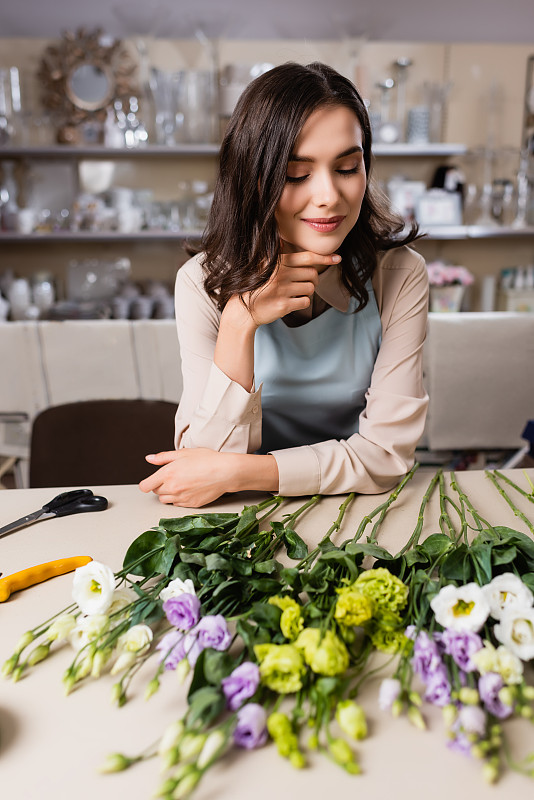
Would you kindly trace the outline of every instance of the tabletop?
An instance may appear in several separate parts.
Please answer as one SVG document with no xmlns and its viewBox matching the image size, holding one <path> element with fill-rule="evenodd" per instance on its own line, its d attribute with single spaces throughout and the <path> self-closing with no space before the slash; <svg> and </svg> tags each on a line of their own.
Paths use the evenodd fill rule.
<svg viewBox="0 0 534 800">
<path fill-rule="evenodd" d="M 135 676 L 130 701 L 119 709 L 109 701 L 114 678 L 107 674 L 64 697 L 61 677 L 74 652 L 66 647 L 57 651 L 16 684 L 0 679 L 0 776 L 3 797 L 103 800 L 119 797 L 143 800 L 153 797 L 161 779 L 157 760 L 146 761 L 121 774 L 103 775 L 96 770 L 109 753 L 118 751 L 133 755 L 155 743 L 167 725 L 185 712 L 187 687 L 179 685 L 173 673 L 164 674 L 160 691 L 147 702 L 143 697 L 146 681 L 153 675 L 153 666 Z M 418 731 L 404 718 L 394 719 L 377 708 L 377 689 L 382 677 L 369 680 L 359 697 L 368 717 L 369 737 L 356 746 L 363 775 L 350 776 L 320 755 L 306 769 L 296 770 L 278 756 L 272 744 L 252 752 L 233 752 L 211 770 L 195 794 L 197 800 L 237 800 L 304 797 L 313 800 L 323 799 L 328 792 L 361 793 L 370 798 L 419 798 L 431 793 L 434 800 L 475 797 L 490 800 L 531 799 L 534 785 L 526 778 L 508 770 L 495 787 L 483 784 L 479 764 L 448 750 L 440 712 L 434 708 L 427 716 L 430 730 Z M 107 511 L 39 521 L 0 540 L 0 570 L 6 575 L 29 566 L 68 556 L 88 555 L 118 570 L 130 541 L 165 517 L 182 516 L 192 510 L 161 505 L 155 496 L 142 494 L 136 486 L 91 486 L 95 494 L 104 494 L 110 502 Z M 72 576 L 67 574 L 15 594 L 0 606 L 0 664 L 10 655 L 22 633 L 70 603 Z M 378 542 L 394 552 L 407 541 L 416 524 L 420 503 L 432 475 L 420 469 L 400 493 L 380 528 Z M 458 484 L 481 514 L 493 525 L 506 525 L 528 534 L 530 529 L 513 512 L 482 471 L 457 472 Z M 45 489 L 0 491 L 0 527 L 38 508 L 61 490 Z M 317 542 L 335 520 L 342 497 L 327 497 L 298 520 L 296 529 L 309 545 Z M 337 542 L 350 538 L 363 518 L 386 499 L 388 495 L 357 496 L 346 514 Z M 266 496 L 247 494 L 223 497 L 208 510 L 236 511 Z M 422 537 L 438 531 L 439 498 L 434 492 L 426 509 Z M 513 721 L 507 726 L 512 742 L 533 742 L 532 726 L 524 721 Z M 534 480 L 534 470 L 504 470 L 507 475 L 528 491 L 527 475 Z M 534 516 L 532 503 L 515 493 L 516 505 L 532 520 Z M 301 506 L 303 498 L 293 498 L 276 511 L 276 518 Z"/>
</svg>

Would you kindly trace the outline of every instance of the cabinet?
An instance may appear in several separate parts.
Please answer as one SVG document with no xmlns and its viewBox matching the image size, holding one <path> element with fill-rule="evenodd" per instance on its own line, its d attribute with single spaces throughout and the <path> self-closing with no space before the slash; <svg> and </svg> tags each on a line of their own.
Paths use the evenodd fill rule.
<svg viewBox="0 0 534 800">
<path fill-rule="evenodd" d="M 170 229 L 153 228 L 129 232 L 110 230 L 60 230 L 37 233 L 0 232 L 1 257 L 0 269 L 9 267 L 27 276 L 41 267 L 61 273 L 70 258 L 100 257 L 104 254 L 126 254 L 131 258 L 134 279 L 152 277 L 172 281 L 176 269 L 186 256 L 182 248 L 184 240 L 196 241 L 201 237 L 201 230 L 175 226 Z M 159 185 L 163 177 L 173 185 L 178 184 L 181 173 L 186 169 L 190 180 L 200 173 L 212 183 L 214 177 L 219 146 L 215 144 L 186 144 L 173 147 L 150 145 L 136 149 L 118 149 L 99 146 L 73 147 L 62 145 L 43 147 L 5 147 L 0 150 L 0 162 L 6 160 L 17 161 L 22 168 L 30 169 L 32 164 L 69 165 L 75 175 L 79 163 L 87 161 L 109 161 L 117 165 L 122 174 L 135 181 L 139 171 L 151 182 Z M 467 265 L 479 278 L 488 273 L 497 275 L 502 267 L 533 261 L 534 228 L 515 229 L 511 227 L 468 225 L 428 227 L 425 238 L 416 245 L 427 259 L 442 258 Z M 439 143 L 424 145 L 396 144 L 390 145 L 378 144 L 374 146 L 375 172 L 379 177 L 396 170 L 409 175 L 426 175 L 440 162 L 465 156 L 468 148 L 460 144 Z"/>
</svg>

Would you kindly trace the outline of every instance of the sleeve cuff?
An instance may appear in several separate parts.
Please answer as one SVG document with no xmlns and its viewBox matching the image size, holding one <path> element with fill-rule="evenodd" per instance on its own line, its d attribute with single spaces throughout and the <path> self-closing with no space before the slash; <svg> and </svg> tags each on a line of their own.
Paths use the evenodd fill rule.
<svg viewBox="0 0 534 800">
<path fill-rule="evenodd" d="M 277 463 L 279 475 L 279 483 L 278 494 L 285 496 L 292 496 L 313 495 L 319 493 L 320 481 L 320 464 L 316 453 L 311 446 L 300 446 L 271 452 Z"/>
<path fill-rule="evenodd" d="M 200 409 L 205 418 L 217 417 L 235 425 L 252 424 L 261 416 L 261 386 L 257 391 L 248 392 L 240 385 L 232 380 L 213 363 L 203 393 Z"/>
</svg>

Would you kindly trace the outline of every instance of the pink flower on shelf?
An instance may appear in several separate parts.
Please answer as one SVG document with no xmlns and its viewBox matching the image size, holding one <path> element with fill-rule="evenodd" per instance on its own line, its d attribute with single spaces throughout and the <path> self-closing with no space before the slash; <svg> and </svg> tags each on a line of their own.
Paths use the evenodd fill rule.
<svg viewBox="0 0 534 800">
<path fill-rule="evenodd" d="M 434 261 L 427 264 L 427 268 L 430 286 L 444 286 L 459 285 L 466 286 L 471 285 L 474 281 L 474 277 L 465 267 L 446 264 L 440 261 Z"/>
</svg>

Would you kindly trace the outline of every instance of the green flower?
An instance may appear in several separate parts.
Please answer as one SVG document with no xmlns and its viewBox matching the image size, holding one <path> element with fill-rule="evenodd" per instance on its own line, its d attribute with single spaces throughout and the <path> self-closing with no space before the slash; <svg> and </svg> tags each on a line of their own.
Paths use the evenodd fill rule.
<svg viewBox="0 0 534 800">
<path fill-rule="evenodd" d="M 296 639 L 303 627 L 304 623 L 301 611 L 301 606 L 295 601 L 288 597 L 274 596 L 269 598 L 268 602 L 282 610 L 280 621 L 280 628 L 283 635 L 288 639 L 292 641 Z"/>
<path fill-rule="evenodd" d="M 332 631 L 327 630 L 322 637 L 320 629 L 315 628 L 305 628 L 299 635 L 294 646 L 303 652 L 305 661 L 315 673 L 326 676 L 333 676 L 345 672 L 349 664 L 349 654 L 343 641 Z"/>
<path fill-rule="evenodd" d="M 292 758 L 293 754 L 298 753 L 298 739 L 293 730 L 291 722 L 287 716 L 280 712 L 273 712 L 267 719 L 267 729 L 269 734 L 275 743 L 278 751 L 281 756 L 288 758 Z"/>
<path fill-rule="evenodd" d="M 373 599 L 352 584 L 352 585 L 337 590 L 339 596 L 337 600 L 334 615 L 336 620 L 343 626 L 360 626 L 371 619 L 373 615 L 374 607 Z"/>
<path fill-rule="evenodd" d="M 261 681 L 264 685 L 280 694 L 293 693 L 299 691 L 302 687 L 302 677 L 305 672 L 305 666 L 301 655 L 294 645 L 259 644 L 254 647 L 255 654 L 259 662 Z"/>
<path fill-rule="evenodd" d="M 369 632 L 372 644 L 376 649 L 385 653 L 392 654 L 401 652 L 411 642 L 404 634 L 403 629 L 394 629 L 387 627 L 376 625 Z"/>
<path fill-rule="evenodd" d="M 367 725 L 364 712 L 360 705 L 350 700 L 343 700 L 338 703 L 336 710 L 336 719 L 342 731 L 354 740 L 363 739 L 367 736 Z"/>
<path fill-rule="evenodd" d="M 359 576 L 353 586 L 365 593 L 368 597 L 372 598 L 379 609 L 388 610 L 395 613 L 403 609 L 406 604 L 409 592 L 408 588 L 400 579 L 393 575 L 385 568 L 378 568 L 364 571 Z"/>
</svg>

